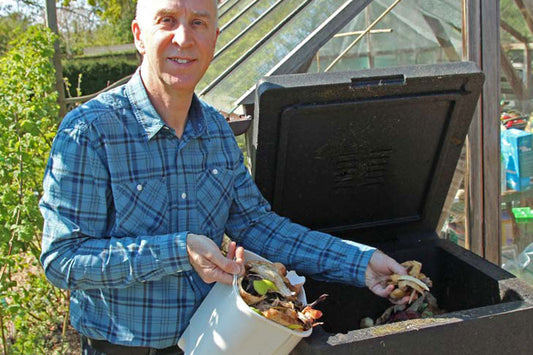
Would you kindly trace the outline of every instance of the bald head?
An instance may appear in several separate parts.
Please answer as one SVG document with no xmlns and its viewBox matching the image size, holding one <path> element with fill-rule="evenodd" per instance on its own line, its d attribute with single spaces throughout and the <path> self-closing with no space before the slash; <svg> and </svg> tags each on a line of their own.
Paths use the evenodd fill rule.
<svg viewBox="0 0 533 355">
<path fill-rule="evenodd" d="M 150 12 L 151 6 L 148 6 L 154 3 L 155 2 L 160 1 L 162 0 L 137 0 L 136 9 L 136 14 L 135 19 L 139 22 L 140 26 L 146 19 L 146 14 L 147 16 Z M 218 22 L 218 6 L 219 0 L 212 0 L 214 3 L 216 11 L 216 19 Z M 180 0 L 163 0 L 163 2 L 171 2 L 178 1 Z"/>
<path fill-rule="evenodd" d="M 217 39 L 219 32 L 217 25 L 217 0 L 138 0 L 137 9 L 137 17 L 132 23 L 132 30 L 136 48 L 142 56 L 141 71 L 141 76 L 148 92 L 160 98 L 165 104 L 176 97 L 191 97 L 197 84 L 203 76 L 213 58 Z"/>
</svg>

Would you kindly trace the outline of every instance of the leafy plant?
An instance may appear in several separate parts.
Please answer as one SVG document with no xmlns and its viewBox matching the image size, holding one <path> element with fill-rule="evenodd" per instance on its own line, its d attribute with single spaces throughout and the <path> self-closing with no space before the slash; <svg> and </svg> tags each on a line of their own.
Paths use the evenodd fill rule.
<svg viewBox="0 0 533 355">
<path fill-rule="evenodd" d="M 131 22 L 135 16 L 135 11 L 137 0 L 88 0 L 87 2 L 102 19 L 110 21 L 117 32 L 115 35 L 120 38 L 122 43 L 127 43 L 132 41 L 131 26 Z"/>
<path fill-rule="evenodd" d="M 133 74 L 139 65 L 139 61 L 134 54 L 126 54 L 122 55 L 111 55 L 107 57 L 97 58 L 85 58 L 73 59 L 64 61 L 63 70 L 63 76 L 68 78 L 68 82 L 72 84 L 78 82 L 79 91 L 86 95 L 94 93 L 106 88 L 110 84 L 123 78 L 128 75 Z M 69 93 L 67 94 L 73 97 L 80 96 L 75 86 L 68 87 Z M 83 80 L 79 83 L 79 75 L 83 73 Z"/>
<path fill-rule="evenodd" d="M 5 16 L 0 17 L 0 55 L 5 53 L 7 50 L 8 43 L 18 34 L 24 31 L 27 23 L 26 18 L 23 14 L 17 12 L 13 12 Z"/>
<path fill-rule="evenodd" d="M 9 45 L 10 50 L 0 60 L 0 150 L 0 332 L 4 353 L 46 353 L 46 340 L 42 328 L 54 323 L 65 311 L 66 296 L 59 290 L 52 287 L 44 278 L 39 262 L 42 219 L 37 204 L 42 193 L 42 178 L 49 151 L 58 123 L 58 109 L 54 70 L 51 60 L 53 53 L 53 44 L 56 38 L 49 30 L 41 26 L 32 26 Z M 15 337 L 7 331 L 8 322 L 15 328 Z M 26 272 L 30 265 L 36 272 Z"/>
</svg>

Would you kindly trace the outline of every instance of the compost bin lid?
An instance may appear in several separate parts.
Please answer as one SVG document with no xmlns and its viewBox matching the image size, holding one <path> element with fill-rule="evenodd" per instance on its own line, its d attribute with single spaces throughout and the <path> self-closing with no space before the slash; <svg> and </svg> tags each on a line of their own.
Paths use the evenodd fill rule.
<svg viewBox="0 0 533 355">
<path fill-rule="evenodd" d="M 473 62 L 458 62 L 433 65 L 425 65 L 322 74 L 298 74 L 266 77 L 257 83 L 252 139 L 252 170 L 256 184 L 277 213 L 308 227 L 329 232 L 403 225 L 414 230 L 431 231 L 435 230 L 482 87 L 484 75 Z"/>
</svg>

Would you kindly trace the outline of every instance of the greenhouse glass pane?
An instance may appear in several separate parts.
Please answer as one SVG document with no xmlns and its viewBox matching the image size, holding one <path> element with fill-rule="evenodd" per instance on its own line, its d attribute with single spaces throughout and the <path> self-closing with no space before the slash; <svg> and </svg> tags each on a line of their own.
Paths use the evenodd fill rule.
<svg viewBox="0 0 533 355">
<path fill-rule="evenodd" d="M 239 0 L 222 0 L 224 1 L 219 1 L 219 9 L 223 10 L 223 11 L 227 9 L 228 8 L 230 4 L 234 3 Z"/>
<path fill-rule="evenodd" d="M 226 12 L 224 14 L 220 15 L 218 23 L 219 28 L 221 28 L 235 16 L 238 14 L 250 4 L 250 3 L 255 0 L 240 0 L 238 3 Z"/>
<path fill-rule="evenodd" d="M 278 63 L 291 51 L 333 14 L 342 5 L 347 1 L 343 0 L 315 0 L 308 5 L 294 18 L 281 29 L 261 47 L 257 50 L 244 62 L 235 69 L 230 74 L 203 97 L 208 102 L 221 110 L 229 111 L 233 109 L 235 105 L 235 101 L 241 97 L 246 91 L 255 86 L 256 82 Z"/>
<path fill-rule="evenodd" d="M 222 30 L 217 40 L 217 45 L 216 49 L 217 51 L 224 47 L 226 44 L 234 38 L 243 30 L 255 20 L 263 13 L 273 4 L 278 0 L 260 0 L 260 1 L 243 13 L 237 20 L 227 27 Z"/>
<path fill-rule="evenodd" d="M 532 68 L 533 64 L 529 45 L 521 41 L 516 37 L 531 38 L 531 33 L 527 22 L 520 10 L 519 1 L 503 0 L 500 3 L 500 18 L 504 26 L 500 27 L 500 44 L 502 49 L 500 75 L 500 112 L 501 131 L 500 153 L 501 155 L 500 174 L 501 211 L 500 215 L 501 231 L 501 267 L 533 286 L 533 224 L 528 212 L 533 206 L 533 190 L 531 186 L 533 170 L 530 164 L 531 151 L 529 142 L 524 148 L 523 142 L 527 142 L 533 132 Z M 513 136 L 516 132 L 517 137 L 513 143 Z"/>
<path fill-rule="evenodd" d="M 305 0 L 285 0 L 244 34 L 241 38 L 226 49 L 223 54 L 215 58 L 211 64 L 208 70 L 200 82 L 197 87 L 197 92 L 201 92 L 205 87 L 215 79 L 239 58 L 248 51 L 262 38 L 284 19 Z"/>
<path fill-rule="evenodd" d="M 412 0 L 401 2 L 373 28 L 374 32 L 364 36 L 329 71 L 343 71 L 370 68 L 420 64 L 431 64 L 440 62 L 457 61 L 462 60 L 462 0 Z M 374 0 L 370 5 L 350 22 L 344 29 L 321 48 L 307 72 L 322 72 L 347 48 L 359 37 L 360 32 L 364 30 L 380 16 L 394 1 L 390 0 Z"/>
<path fill-rule="evenodd" d="M 229 0 L 227 1 L 226 1 L 222 4 L 219 7 L 219 18 L 220 18 L 226 15 L 224 14 L 229 11 L 233 6 L 235 4 L 241 0 Z"/>
</svg>

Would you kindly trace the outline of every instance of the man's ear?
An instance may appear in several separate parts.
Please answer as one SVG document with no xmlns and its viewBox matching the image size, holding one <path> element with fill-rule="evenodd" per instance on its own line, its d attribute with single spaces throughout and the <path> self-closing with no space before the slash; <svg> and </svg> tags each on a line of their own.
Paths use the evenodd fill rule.
<svg viewBox="0 0 533 355">
<path fill-rule="evenodd" d="M 132 23 L 131 27 L 134 39 L 134 42 L 137 49 L 140 54 L 143 55 L 145 54 L 145 49 L 144 44 L 141 37 L 141 31 L 140 26 L 137 20 L 136 19 L 132 21 Z"/>
</svg>

